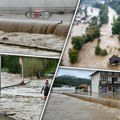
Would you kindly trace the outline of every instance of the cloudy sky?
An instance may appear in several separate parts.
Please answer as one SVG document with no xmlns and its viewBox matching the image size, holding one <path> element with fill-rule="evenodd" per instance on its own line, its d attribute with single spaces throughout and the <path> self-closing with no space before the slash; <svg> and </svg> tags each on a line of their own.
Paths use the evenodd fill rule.
<svg viewBox="0 0 120 120">
<path fill-rule="evenodd" d="M 70 69 L 63 68 L 59 68 L 57 75 L 58 76 L 66 75 L 79 77 L 80 78 L 85 78 L 89 79 L 90 77 L 89 76 L 94 72 L 96 72 L 92 70 L 88 70 L 76 69 L 72 69 L 68 68 Z"/>
</svg>

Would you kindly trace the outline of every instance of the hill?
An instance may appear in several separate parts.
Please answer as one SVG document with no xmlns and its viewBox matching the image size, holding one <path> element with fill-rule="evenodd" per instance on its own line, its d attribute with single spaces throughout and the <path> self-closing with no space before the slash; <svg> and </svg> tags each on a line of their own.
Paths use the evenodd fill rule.
<svg viewBox="0 0 120 120">
<path fill-rule="evenodd" d="M 56 77 L 54 82 L 53 87 L 61 87 L 62 85 L 75 86 L 79 86 L 81 84 L 86 84 L 90 85 L 91 83 L 90 79 L 80 78 L 74 76 L 64 75 L 62 76 L 60 76 Z"/>
</svg>

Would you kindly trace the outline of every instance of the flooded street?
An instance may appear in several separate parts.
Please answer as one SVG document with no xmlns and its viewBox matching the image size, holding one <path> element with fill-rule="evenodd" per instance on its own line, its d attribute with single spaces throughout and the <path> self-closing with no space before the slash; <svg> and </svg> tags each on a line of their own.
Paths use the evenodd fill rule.
<svg viewBox="0 0 120 120">
<path fill-rule="evenodd" d="M 120 42 L 118 40 L 117 36 L 113 35 L 113 37 L 111 37 L 112 33 L 111 28 L 112 27 L 111 23 L 113 23 L 113 15 L 116 19 L 118 16 L 117 14 L 112 8 L 108 7 L 109 8 L 109 12 L 108 17 L 109 15 L 109 20 L 108 24 L 104 24 L 101 28 L 100 30 L 101 34 L 100 40 L 101 39 L 100 43 L 100 47 L 103 48 L 107 49 L 108 55 L 106 56 L 96 56 L 94 51 L 97 44 L 98 43 L 97 40 L 92 41 L 94 42 L 89 42 L 85 44 L 84 45 L 81 50 L 80 49 L 78 61 L 74 64 L 70 64 L 69 59 L 68 53 L 68 49 L 72 46 L 70 44 L 71 42 L 70 38 L 67 46 L 66 49 L 66 50 L 63 57 L 63 65 L 68 66 L 75 67 L 90 68 L 107 69 L 120 70 L 120 66 L 113 66 L 109 65 L 109 58 L 113 56 L 111 55 L 116 55 L 120 56 L 119 50 Z M 78 36 L 84 33 L 82 30 L 85 30 L 84 29 L 83 25 L 78 26 L 81 27 L 82 31 L 81 29 L 80 34 L 78 34 L 78 33 L 79 27 L 78 29 L 74 29 L 74 26 L 73 28 L 74 34 L 70 36 L 78 35 Z M 94 13 L 97 14 L 95 13 L 100 11 L 99 10 L 95 10 L 96 12 Z M 85 27 L 86 25 L 86 27 L 89 25 L 84 24 Z M 77 34 L 75 34 L 75 30 L 76 32 Z M 88 10 L 90 11 L 89 8 Z"/>
<path fill-rule="evenodd" d="M 45 113 L 43 117 L 43 120 L 48 120 L 46 119 L 53 120 L 71 120 L 102 120 L 119 120 L 120 118 L 120 110 L 118 109 L 110 108 L 96 103 L 92 103 L 88 102 L 78 99 L 71 97 L 69 97 L 65 95 L 57 93 L 52 93 L 49 100 Z"/>
<path fill-rule="evenodd" d="M 0 106 L 0 113 L 6 114 L 11 117 L 16 119 L 17 120 L 37 120 L 43 107 L 44 103 L 43 98 L 43 94 L 40 93 L 42 86 L 43 88 L 44 83 L 44 79 L 42 80 L 32 80 L 28 83 L 27 84 L 22 86 L 18 86 L 7 88 L 2 89 L 1 99 Z M 13 85 L 17 84 L 21 82 L 21 78 L 19 74 L 16 74 L 2 73 L 2 87 Z M 26 78 L 25 81 L 26 82 L 30 80 L 29 78 Z M 11 115 L 12 114 L 14 115 Z"/>
</svg>

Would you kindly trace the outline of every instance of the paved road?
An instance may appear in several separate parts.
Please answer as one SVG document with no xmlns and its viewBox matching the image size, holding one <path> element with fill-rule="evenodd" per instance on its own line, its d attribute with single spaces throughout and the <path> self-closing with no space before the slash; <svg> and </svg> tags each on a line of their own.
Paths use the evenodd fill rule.
<svg viewBox="0 0 120 120">
<path fill-rule="evenodd" d="M 46 109 L 45 113 L 43 117 L 43 120 L 119 120 L 120 114 L 120 110 L 106 107 L 107 106 L 101 106 L 103 105 L 88 102 L 74 98 L 70 97 L 60 94 L 56 93 L 52 93 L 48 103 L 48 105 Z"/>
</svg>

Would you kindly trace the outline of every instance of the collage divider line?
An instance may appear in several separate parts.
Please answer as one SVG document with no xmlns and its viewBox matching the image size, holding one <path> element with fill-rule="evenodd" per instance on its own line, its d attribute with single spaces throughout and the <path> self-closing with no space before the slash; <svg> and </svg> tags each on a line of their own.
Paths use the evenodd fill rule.
<svg viewBox="0 0 120 120">
<path fill-rule="evenodd" d="M 38 120 L 42 120 L 43 116 L 45 112 L 46 107 L 49 99 L 52 87 L 56 76 L 58 71 L 61 60 L 65 49 L 70 35 L 72 27 L 73 27 L 73 24 L 77 11 L 80 4 L 81 0 L 78 0 L 77 4 L 75 5 L 77 5 L 72 19 L 71 22 L 69 30 L 64 44 L 60 57 L 58 63 L 58 65 L 57 65 L 55 73 L 51 83 L 50 88 L 47 99 L 46 100 L 43 108 L 42 111 L 39 116 Z"/>
<path fill-rule="evenodd" d="M 80 70 L 85 70 L 98 71 L 103 71 L 116 72 L 120 72 L 120 70 L 113 70 L 101 69 L 88 68 L 82 68 L 76 67 L 64 66 L 59 66 L 59 68 L 63 69 L 67 69 Z"/>
</svg>

